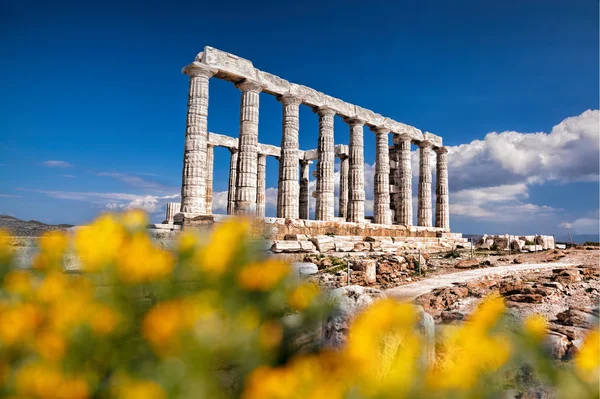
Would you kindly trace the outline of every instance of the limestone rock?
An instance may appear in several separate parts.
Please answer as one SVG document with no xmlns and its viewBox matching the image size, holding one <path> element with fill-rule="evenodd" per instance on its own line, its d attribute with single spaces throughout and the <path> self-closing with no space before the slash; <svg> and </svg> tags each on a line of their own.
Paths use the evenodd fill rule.
<svg viewBox="0 0 600 399">
<path fill-rule="evenodd" d="M 318 268 L 315 264 L 308 262 L 295 262 L 297 263 L 292 263 L 291 265 L 295 272 L 300 276 L 310 275 L 315 274 L 318 272 Z"/>
<path fill-rule="evenodd" d="M 376 283 L 376 279 L 377 275 L 376 271 L 377 269 L 377 264 L 376 260 L 372 259 L 359 259 L 351 262 L 352 270 L 363 271 L 365 276 L 365 284 L 371 284 Z"/>
<path fill-rule="evenodd" d="M 334 238 L 330 236 L 323 235 L 319 235 L 314 237 L 311 239 L 312 242 L 316 247 L 319 252 L 324 252 L 331 251 L 335 250 L 335 245 Z"/>
<path fill-rule="evenodd" d="M 353 286 L 342 287 L 331 291 L 330 296 L 335 303 L 335 308 L 326 320 L 322 330 L 323 332 L 323 346 L 327 348 L 340 348 L 346 343 L 347 335 L 350 324 L 356 315 L 371 305 L 378 299 L 384 299 L 386 296 L 382 291 L 377 289 L 353 285 Z"/>
</svg>

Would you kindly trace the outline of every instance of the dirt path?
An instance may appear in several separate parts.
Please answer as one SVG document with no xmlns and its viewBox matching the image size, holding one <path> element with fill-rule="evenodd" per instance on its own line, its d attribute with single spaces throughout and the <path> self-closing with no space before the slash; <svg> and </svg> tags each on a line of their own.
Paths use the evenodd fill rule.
<svg viewBox="0 0 600 399">
<path fill-rule="evenodd" d="M 440 275 L 416 282 L 407 284 L 386 290 L 385 292 L 388 296 L 393 298 L 411 301 L 420 296 L 428 293 L 437 288 L 452 286 L 455 283 L 460 283 L 479 278 L 491 275 L 505 275 L 527 271 L 550 269 L 561 267 L 575 266 L 575 263 L 556 262 L 557 263 L 523 264 L 519 265 L 501 266 L 477 269 Z"/>
</svg>

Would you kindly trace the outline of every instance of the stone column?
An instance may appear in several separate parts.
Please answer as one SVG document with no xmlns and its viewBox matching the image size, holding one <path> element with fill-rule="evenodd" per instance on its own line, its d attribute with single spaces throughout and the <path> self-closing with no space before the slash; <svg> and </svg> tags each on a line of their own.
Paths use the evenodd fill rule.
<svg viewBox="0 0 600 399">
<path fill-rule="evenodd" d="M 176 214 L 180 213 L 181 205 L 180 203 L 167 203 L 166 210 L 166 218 L 165 223 L 169 224 L 173 224 L 174 222 L 174 218 Z"/>
<path fill-rule="evenodd" d="M 340 158 L 340 167 L 339 200 L 339 217 L 341 217 L 345 220 L 347 219 L 348 201 L 348 180 L 349 164 L 349 160 L 348 156 L 342 155 Z"/>
<path fill-rule="evenodd" d="M 411 138 L 406 135 L 399 135 L 397 138 L 398 151 L 397 156 L 398 161 L 396 174 L 397 189 L 398 191 L 396 207 L 396 220 L 398 224 L 409 226 L 413 225 L 412 185 L 411 144 Z"/>
<path fill-rule="evenodd" d="M 309 209 L 310 205 L 309 188 L 309 166 L 313 162 L 309 161 L 302 160 L 300 163 L 301 170 L 300 175 L 299 202 L 299 219 L 309 219 Z"/>
<path fill-rule="evenodd" d="M 436 171 L 436 227 L 450 230 L 449 221 L 449 201 L 448 178 L 448 151 L 446 147 L 442 147 L 435 150 L 437 154 Z"/>
<path fill-rule="evenodd" d="M 229 148 L 230 154 L 231 154 L 230 159 L 229 183 L 228 188 L 228 194 L 227 215 L 233 215 L 235 210 L 236 185 L 237 175 L 238 150 L 235 148 Z"/>
<path fill-rule="evenodd" d="M 350 127 L 349 154 L 349 194 L 347 222 L 364 222 L 364 203 L 365 199 L 364 182 L 364 144 L 363 131 L 364 121 L 357 119 L 351 118 L 346 120 Z"/>
<path fill-rule="evenodd" d="M 319 115 L 319 135 L 317 151 L 318 155 L 316 191 L 317 193 L 315 219 L 318 220 L 329 221 L 334 219 L 334 164 L 335 160 L 334 143 L 334 119 L 335 111 L 325 106 L 314 111 Z"/>
<path fill-rule="evenodd" d="M 390 168 L 389 159 L 389 148 L 388 139 L 389 129 L 383 128 L 374 128 L 373 130 L 376 135 L 376 159 L 374 181 L 374 223 L 387 225 L 391 225 L 390 204 L 389 179 Z"/>
<path fill-rule="evenodd" d="M 193 63 L 183 68 L 182 72 L 190 77 L 188 96 L 188 104 L 183 165 L 182 176 L 181 199 L 181 212 L 185 213 L 200 214 L 206 213 L 206 165 L 208 132 L 207 125 L 209 89 L 209 80 L 217 71 L 199 63 Z"/>
<path fill-rule="evenodd" d="M 208 144 L 207 149 L 206 178 L 206 214 L 212 214 L 212 208 L 213 186 L 213 181 L 214 159 L 214 147 Z"/>
<path fill-rule="evenodd" d="M 424 141 L 419 143 L 419 158 L 420 162 L 419 173 L 418 202 L 418 226 L 431 227 L 432 225 L 432 199 L 431 192 L 432 180 L 430 160 L 430 155 L 432 151 L 432 144 L 426 141 Z"/>
<path fill-rule="evenodd" d="M 235 85 L 242 91 L 241 99 L 240 116 L 240 128 L 238 142 L 238 151 L 239 149 L 236 181 L 235 214 L 252 216 L 256 216 L 256 206 L 257 194 L 256 190 L 257 178 L 257 158 L 258 136 L 259 104 L 259 94 L 262 88 L 259 84 L 245 79 L 244 81 Z"/>
<path fill-rule="evenodd" d="M 265 211 L 266 189 L 266 154 L 258 154 L 257 165 L 257 200 L 256 217 L 265 217 Z"/>
<path fill-rule="evenodd" d="M 285 218 L 298 219 L 299 215 L 299 191 L 298 168 L 298 154 L 299 106 L 302 102 L 299 98 L 289 95 L 285 95 L 278 98 L 283 106 L 282 139 L 281 146 L 281 154 L 279 168 L 277 218 Z"/>
</svg>

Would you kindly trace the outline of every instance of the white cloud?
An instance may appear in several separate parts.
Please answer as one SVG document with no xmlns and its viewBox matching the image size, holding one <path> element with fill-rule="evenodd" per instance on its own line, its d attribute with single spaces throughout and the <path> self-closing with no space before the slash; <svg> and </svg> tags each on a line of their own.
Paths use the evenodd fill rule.
<svg viewBox="0 0 600 399">
<path fill-rule="evenodd" d="M 49 161 L 42 162 L 42 165 L 49 167 L 56 168 L 68 168 L 74 166 L 68 162 L 59 160 L 47 160 Z"/>
<path fill-rule="evenodd" d="M 125 183 L 130 186 L 143 189 L 158 191 L 173 191 L 172 188 L 166 187 L 159 183 L 142 178 L 142 177 L 130 174 L 117 172 L 100 172 L 96 175 L 103 177 L 109 177 Z"/>
<path fill-rule="evenodd" d="M 565 221 L 565 222 L 560 223 L 560 227 L 564 228 L 573 232 L 577 234 L 598 234 L 600 229 L 600 210 L 596 210 L 596 211 L 570 222 Z"/>
</svg>

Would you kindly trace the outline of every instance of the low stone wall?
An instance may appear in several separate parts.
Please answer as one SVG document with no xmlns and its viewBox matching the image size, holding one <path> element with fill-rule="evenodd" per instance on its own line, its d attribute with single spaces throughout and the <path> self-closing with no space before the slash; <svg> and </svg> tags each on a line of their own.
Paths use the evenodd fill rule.
<svg viewBox="0 0 600 399">
<path fill-rule="evenodd" d="M 459 233 L 452 233 L 446 229 L 430 227 L 395 225 L 384 225 L 367 222 L 361 223 L 352 223 L 340 221 L 324 221 L 299 219 L 265 218 L 256 220 L 256 224 L 253 228 L 253 234 L 275 240 L 281 240 L 290 235 L 306 235 L 311 237 L 323 235 L 374 237 L 423 237 L 434 238 L 439 237 L 459 239 L 463 236 Z M 230 217 L 226 215 L 206 215 L 190 218 L 186 218 L 184 214 L 178 214 L 175 220 L 184 227 L 207 228 L 218 222 Z"/>
<path fill-rule="evenodd" d="M 504 234 L 506 235 L 484 235 L 475 245 L 476 248 L 483 249 L 487 249 L 508 250 L 534 252 L 551 249 L 555 249 L 555 241 L 553 236 L 543 235 L 531 235 L 523 236 Z"/>
</svg>

